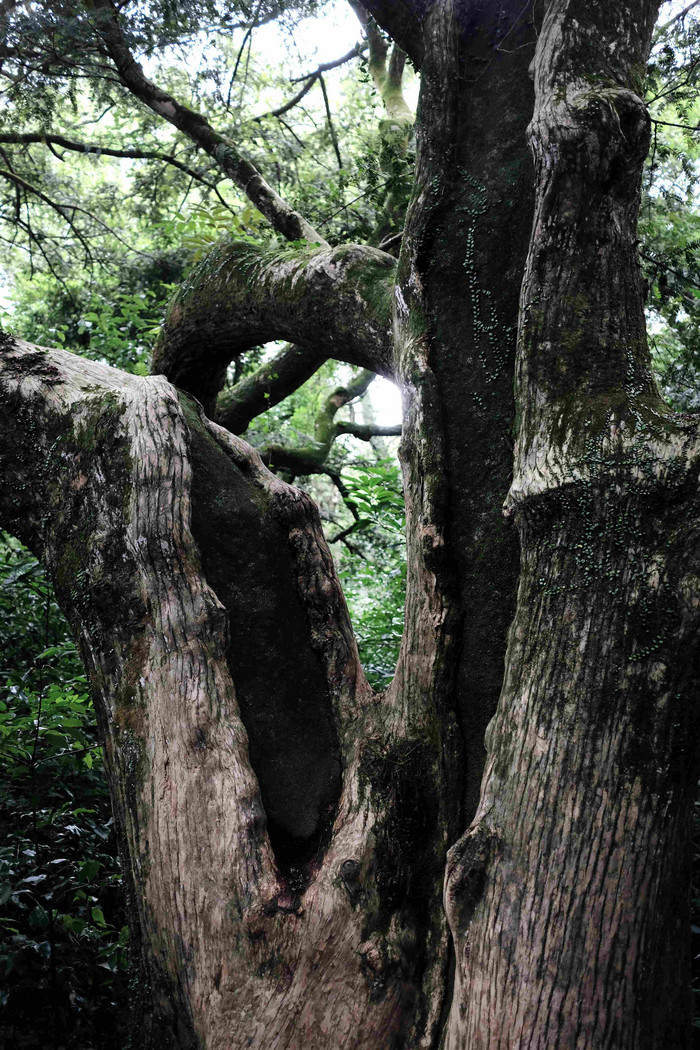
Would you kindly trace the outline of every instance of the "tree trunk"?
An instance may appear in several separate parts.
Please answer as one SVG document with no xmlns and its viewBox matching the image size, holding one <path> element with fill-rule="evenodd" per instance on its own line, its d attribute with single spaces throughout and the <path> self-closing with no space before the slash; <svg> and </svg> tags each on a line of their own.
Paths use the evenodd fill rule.
<svg viewBox="0 0 700 1050">
<path fill-rule="evenodd" d="M 693 688 L 697 672 L 696 426 L 667 413 L 651 380 L 635 254 L 635 225 L 648 122 L 634 84 L 646 58 L 656 8 L 644 0 L 611 11 L 576 0 L 550 0 L 537 33 L 529 4 L 474 0 L 394 5 L 379 0 L 366 5 L 423 68 L 416 182 L 396 277 L 391 257 L 360 245 L 266 254 L 223 245 L 195 271 L 172 305 L 156 365 L 213 411 L 230 358 L 253 343 L 281 336 L 303 347 L 285 356 L 292 379 L 329 354 L 398 377 L 406 400 L 402 446 L 407 512 L 408 586 L 405 633 L 394 682 L 385 694 L 374 694 L 363 676 L 339 583 L 311 500 L 269 473 L 252 448 L 205 417 L 200 405 L 160 376 L 141 378 L 5 338 L 0 369 L 1 521 L 46 562 L 79 642 L 94 692 L 130 897 L 132 934 L 144 981 L 143 1048 L 320 1050 L 553 1048 L 664 1050 L 688 1045 L 684 940 L 687 816 L 695 771 Z"/>
<path fill-rule="evenodd" d="M 522 296 L 517 395 L 521 416 L 508 510 L 519 526 L 523 568 L 498 714 L 489 731 L 489 757 L 478 814 L 469 832 L 450 852 L 445 898 L 458 954 L 459 977 L 445 1047 L 559 1046 L 618 1050 L 689 1046 L 687 961 L 688 842 L 687 825 L 693 789 L 697 631 L 697 422 L 671 416 L 658 397 L 650 371 L 636 246 L 636 224 L 642 163 L 648 147 L 649 120 L 634 84 L 648 52 L 656 5 L 640 2 L 621 12 L 596 7 L 579 20 L 579 4 L 558 0 L 550 5 L 538 39 L 535 67 L 536 105 L 530 132 L 536 167 L 536 213 Z"/>
</svg>

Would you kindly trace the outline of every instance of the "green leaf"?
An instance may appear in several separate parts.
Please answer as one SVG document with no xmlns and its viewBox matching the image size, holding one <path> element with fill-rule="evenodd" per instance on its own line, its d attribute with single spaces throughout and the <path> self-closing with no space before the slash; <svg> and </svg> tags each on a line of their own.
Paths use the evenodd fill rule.
<svg viewBox="0 0 700 1050">
<path fill-rule="evenodd" d="M 92 907 L 91 912 L 92 918 L 96 925 L 102 927 L 106 926 L 106 923 L 102 909 L 99 907 Z"/>
</svg>

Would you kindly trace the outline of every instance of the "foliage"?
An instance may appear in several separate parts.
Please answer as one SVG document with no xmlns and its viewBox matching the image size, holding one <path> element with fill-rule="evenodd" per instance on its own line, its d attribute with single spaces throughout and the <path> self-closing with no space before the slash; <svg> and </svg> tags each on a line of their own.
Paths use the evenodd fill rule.
<svg viewBox="0 0 700 1050">
<path fill-rule="evenodd" d="M 700 410 L 700 235 L 697 218 L 698 181 L 700 177 L 700 105 L 698 101 L 698 85 L 700 73 L 700 23 L 692 19 L 681 19 L 658 36 L 648 73 L 647 94 L 652 122 L 652 144 L 645 172 L 644 196 L 640 217 L 640 257 L 646 280 L 650 338 L 655 366 L 664 394 L 674 406 L 683 410 Z"/>
<path fill-rule="evenodd" d="M 45 576 L 35 559 L 14 540 L 2 535 L 0 539 L 0 649 L 4 655 L 0 673 L 0 752 L 4 774 L 0 787 L 0 1043 L 11 1047 L 122 1048 L 127 1040 L 124 1028 L 128 939 L 114 832 L 94 715 L 79 658 Z"/>
<path fill-rule="evenodd" d="M 346 474 L 346 486 L 359 514 L 359 523 L 350 546 L 345 548 L 340 559 L 339 570 L 358 642 L 361 660 L 369 681 L 377 689 L 385 689 L 392 679 L 397 660 L 403 629 L 406 574 L 404 504 L 400 470 L 395 457 L 385 457 L 370 465 L 350 468 Z"/>
</svg>

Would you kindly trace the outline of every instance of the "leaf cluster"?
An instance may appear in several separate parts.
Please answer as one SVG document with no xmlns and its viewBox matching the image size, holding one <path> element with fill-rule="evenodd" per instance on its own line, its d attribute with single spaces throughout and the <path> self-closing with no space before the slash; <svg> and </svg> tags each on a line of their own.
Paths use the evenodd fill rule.
<svg viewBox="0 0 700 1050">
<path fill-rule="evenodd" d="M 94 715 L 81 663 L 43 571 L 31 554 L 10 537 L 0 535 L 0 751 L 3 773 L 0 791 L 0 1044 L 17 1048 L 43 1046 L 121 1048 L 127 1042 L 124 1021 L 127 992 L 128 939 L 113 825 Z"/>
</svg>

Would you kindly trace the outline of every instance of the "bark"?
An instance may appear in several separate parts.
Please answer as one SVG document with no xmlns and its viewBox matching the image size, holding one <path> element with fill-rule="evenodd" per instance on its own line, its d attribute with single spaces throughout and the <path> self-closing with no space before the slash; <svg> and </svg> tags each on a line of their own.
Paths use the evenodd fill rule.
<svg viewBox="0 0 700 1050">
<path fill-rule="evenodd" d="M 440 866 L 431 849 L 435 832 L 418 803 L 427 775 L 429 744 L 409 738 L 387 699 L 373 696 L 362 674 L 340 589 L 312 501 L 267 472 L 251 447 L 213 424 L 161 377 L 137 378 L 59 351 L 46 351 L 5 338 L 0 361 L 2 488 L 0 518 L 49 566 L 61 605 L 74 627 L 94 693 L 116 819 L 131 887 L 133 939 L 142 964 L 147 1013 L 139 1034 L 145 1047 L 372 1047 L 393 1039 L 398 1045 L 431 1046 L 441 1003 L 443 954 L 434 950 L 445 929 L 434 889 Z"/>
<path fill-rule="evenodd" d="M 496 707 L 502 680 L 507 628 L 513 615 L 518 573 L 517 538 L 500 511 L 511 480 L 514 415 L 512 389 L 519 293 L 532 217 L 532 168 L 524 136 L 532 108 L 532 88 L 528 70 L 535 48 L 530 9 L 515 0 L 492 9 L 467 1 L 433 5 L 425 20 L 416 184 L 400 258 L 397 306 L 399 371 L 407 404 L 404 422 L 408 506 L 407 537 L 410 561 L 423 557 L 411 545 L 425 543 L 421 531 L 437 536 L 429 559 L 442 606 L 453 622 L 439 663 L 445 666 L 444 701 L 458 720 L 461 751 L 451 805 L 456 836 L 476 810 L 484 761 L 483 733 Z M 415 648 L 424 629 L 420 595 L 429 589 L 418 570 L 410 579 L 406 631 L 416 630 Z"/>
<path fill-rule="evenodd" d="M 214 417 L 217 397 L 223 386 L 228 366 L 239 355 L 260 344 L 282 338 L 303 345 L 307 354 L 315 353 L 320 360 L 333 357 L 387 376 L 392 376 L 391 299 L 396 262 L 390 255 L 367 246 L 346 245 L 330 249 L 291 249 L 273 252 L 245 243 L 230 241 L 219 243 L 188 275 L 173 299 L 153 357 L 152 372 L 166 374 L 171 382 L 193 394 Z"/>
<path fill-rule="evenodd" d="M 46 561 L 79 639 L 95 693 L 115 811 L 131 885 L 133 934 L 154 1008 L 141 1040 L 147 1048 L 343 1048 L 662 1050 L 688 1046 L 683 938 L 687 821 L 696 772 L 698 439 L 696 422 L 665 410 L 650 375 L 634 241 L 640 174 L 648 138 L 648 118 L 635 91 L 657 13 L 652 0 L 628 0 L 613 10 L 575 0 L 550 0 L 536 34 L 529 4 L 417 1 L 366 6 L 423 67 L 416 181 L 399 260 L 362 246 L 271 253 L 223 244 L 193 272 L 171 307 L 154 363 L 202 406 L 158 376 L 144 379 L 6 339 L 0 359 L 0 451 L 7 482 L 0 497 L 0 520 Z M 395 678 L 386 694 L 373 695 L 362 674 L 341 592 L 312 502 L 270 474 L 251 447 L 207 419 L 234 356 L 274 337 L 399 378 L 406 399 L 402 445 L 407 511 L 408 585 L 405 632 Z M 319 444 L 337 427 L 330 404 Z"/>
<path fill-rule="evenodd" d="M 391 37 L 411 59 L 417 69 L 421 69 L 424 47 L 422 24 L 425 13 L 430 4 L 430 0 L 371 0 L 371 2 L 364 2 L 362 6 L 367 9 L 379 26 L 386 30 Z"/>
<path fill-rule="evenodd" d="M 517 380 L 520 422 L 513 480 L 507 506 L 520 531 L 523 566 L 499 711 L 489 731 L 489 756 L 478 813 L 468 833 L 451 851 L 446 880 L 446 904 L 458 955 L 458 980 L 445 1047 L 555 1046 L 647 1050 L 690 1046 L 687 959 L 679 946 L 687 942 L 688 815 L 696 777 L 697 587 L 698 557 L 696 544 L 698 453 L 697 421 L 671 416 L 660 400 L 650 374 L 635 237 L 641 169 L 648 143 L 649 116 L 634 90 L 647 57 L 656 6 L 643 0 L 615 11 L 554 0 L 540 30 L 535 67 L 536 105 L 530 132 L 536 167 L 537 206 L 523 290 Z"/>
</svg>

